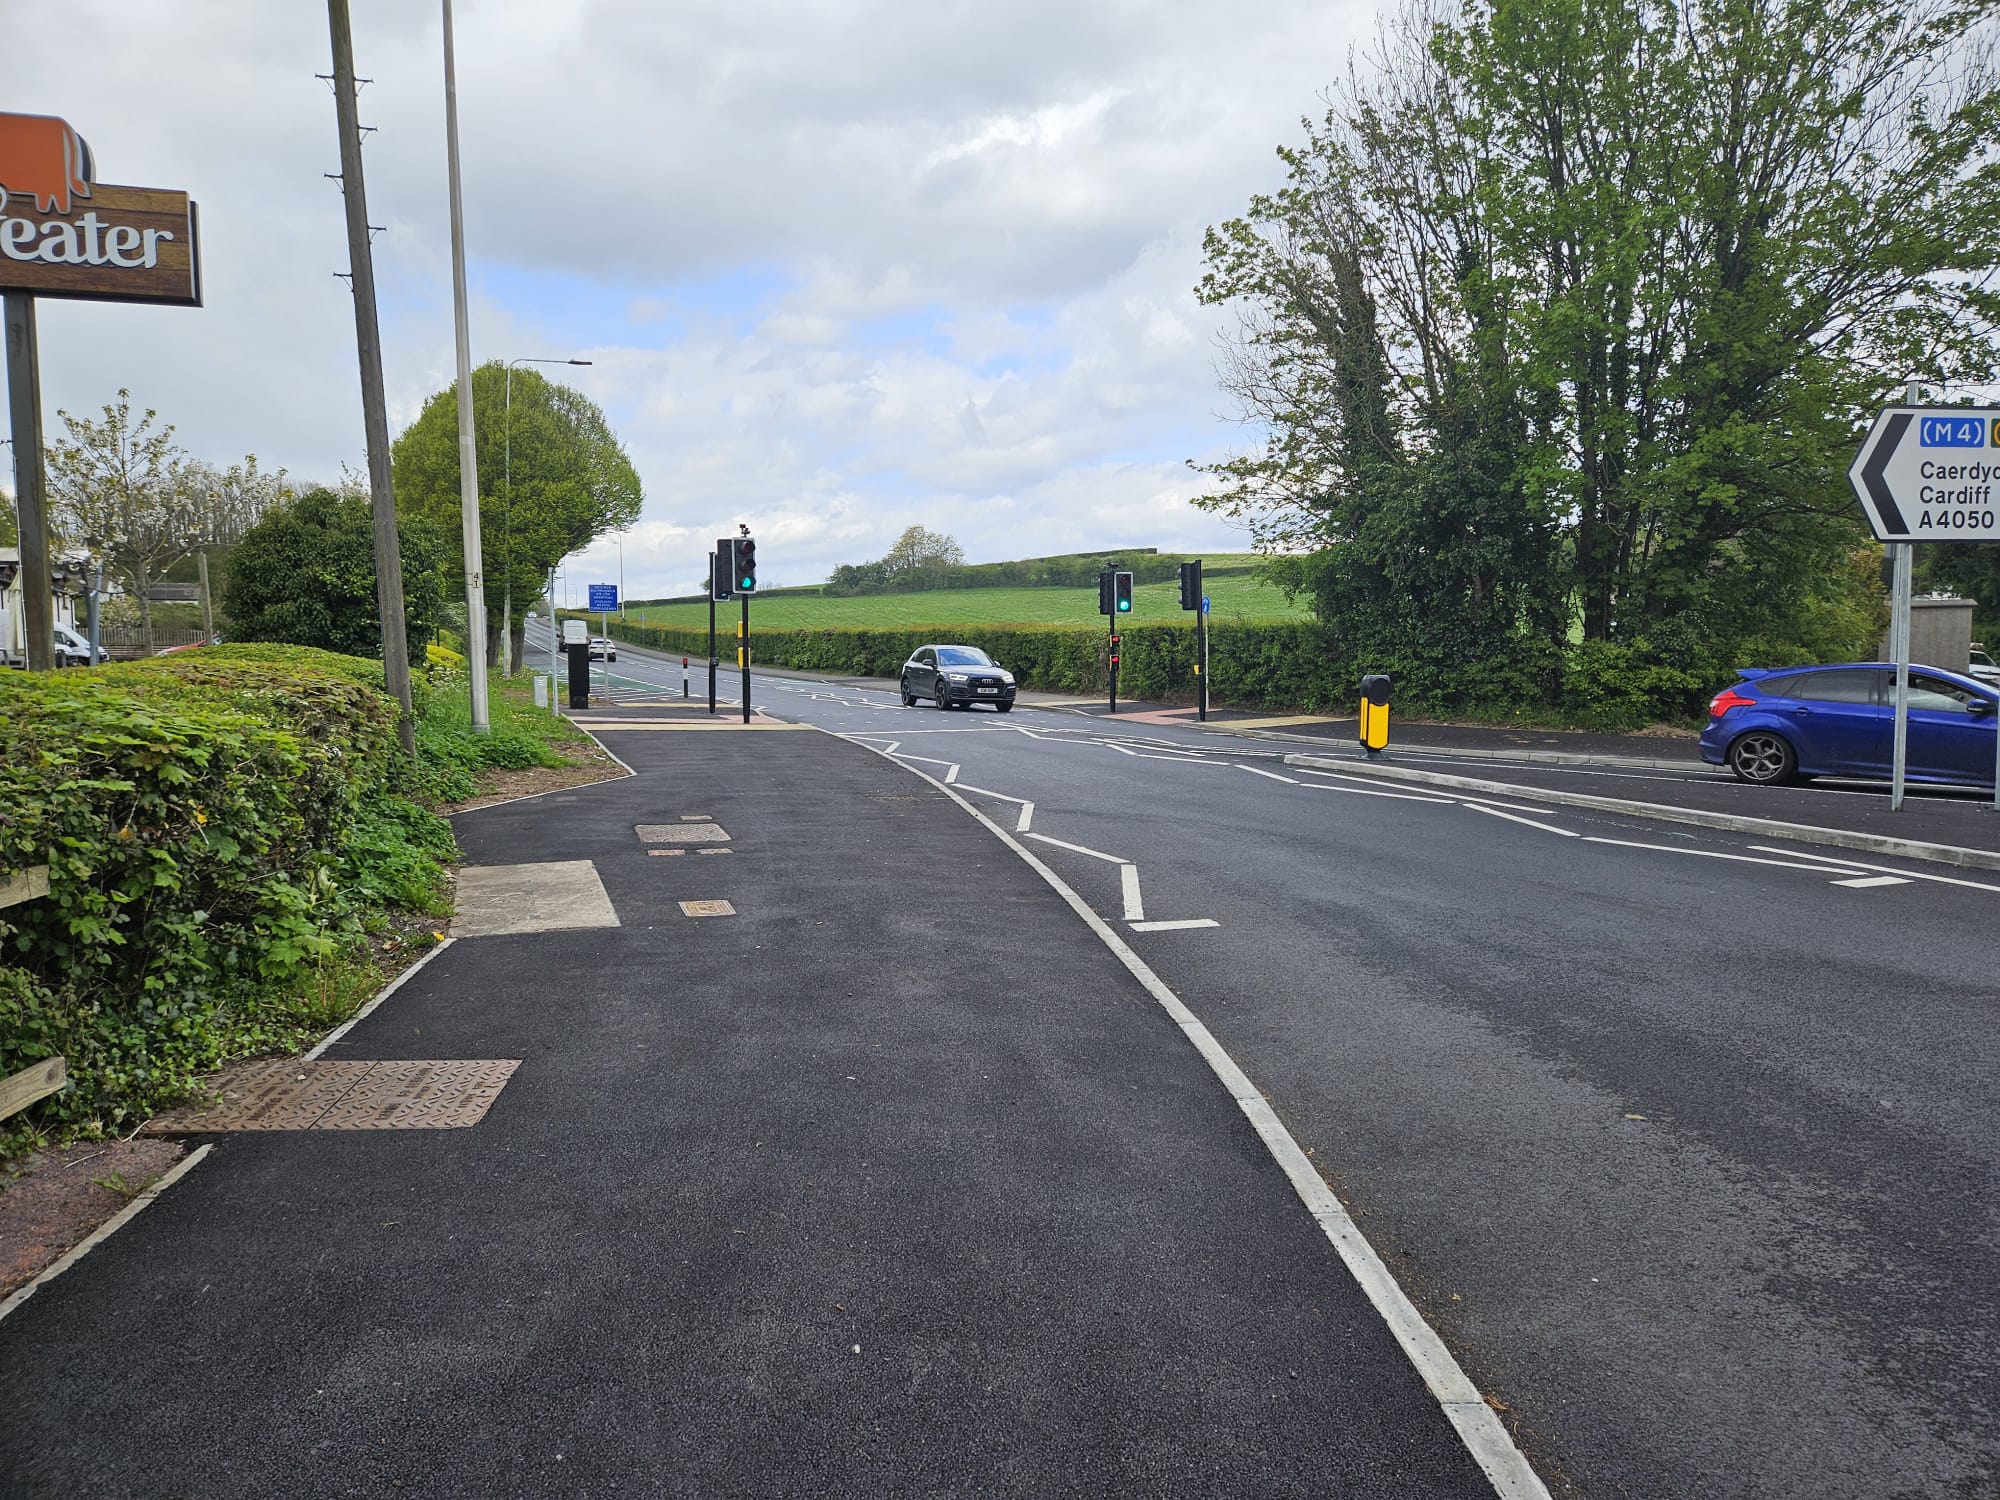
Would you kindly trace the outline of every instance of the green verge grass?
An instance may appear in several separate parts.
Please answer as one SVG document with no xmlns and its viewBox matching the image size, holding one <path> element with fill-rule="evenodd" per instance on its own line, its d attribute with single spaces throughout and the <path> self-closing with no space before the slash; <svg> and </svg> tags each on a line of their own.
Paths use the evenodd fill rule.
<svg viewBox="0 0 2000 1500">
<path fill-rule="evenodd" d="M 753 629 L 908 629 L 923 626 L 1073 625 L 1097 630 L 1104 626 L 1094 590 L 1067 588 L 990 588 L 836 597 L 789 594 L 751 600 Z M 1275 623 L 1309 618 L 1309 609 L 1247 574 L 1207 579 L 1213 620 L 1249 623 Z M 1185 623 L 1193 618 L 1179 607 L 1176 581 L 1137 586 L 1130 620 L 1137 623 Z M 707 605 L 700 602 L 650 606 L 628 611 L 627 619 L 637 624 L 706 629 Z M 731 635 L 741 607 L 733 600 L 717 604 L 718 633 Z"/>
</svg>

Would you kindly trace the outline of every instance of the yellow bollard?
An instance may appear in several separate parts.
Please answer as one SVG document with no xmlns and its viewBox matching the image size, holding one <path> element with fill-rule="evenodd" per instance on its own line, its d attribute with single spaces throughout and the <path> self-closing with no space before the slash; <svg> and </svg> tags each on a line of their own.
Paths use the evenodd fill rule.
<svg viewBox="0 0 2000 1500">
<path fill-rule="evenodd" d="M 1385 674 L 1371 674 L 1362 679 L 1359 724 L 1359 737 L 1361 745 L 1369 756 L 1376 756 L 1386 747 L 1389 737 L 1391 680 Z"/>
</svg>

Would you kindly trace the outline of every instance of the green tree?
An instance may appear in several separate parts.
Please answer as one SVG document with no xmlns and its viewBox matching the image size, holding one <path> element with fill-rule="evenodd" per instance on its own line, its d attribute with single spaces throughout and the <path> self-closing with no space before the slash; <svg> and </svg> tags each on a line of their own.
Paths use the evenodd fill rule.
<svg viewBox="0 0 2000 1500">
<path fill-rule="evenodd" d="M 12 494 L 0 489 L 0 546 L 19 546 L 18 519 Z"/>
<path fill-rule="evenodd" d="M 491 647 L 497 643 L 503 598 L 511 596 L 515 616 L 512 661 L 521 660 L 523 606 L 542 595 L 550 568 L 597 537 L 635 524 L 644 506 L 641 481 L 600 409 L 578 392 L 526 368 L 513 372 L 511 406 L 507 400 L 507 372 L 502 362 L 491 361 L 475 370 L 472 378 L 481 519 L 481 544 Z M 398 512 L 427 521 L 448 541 L 448 564 L 463 574 L 457 396 L 455 385 L 433 396 L 392 448 Z"/>
<path fill-rule="evenodd" d="M 379 659 L 381 647 L 371 509 L 367 498 L 315 488 L 269 510 L 245 532 L 231 554 L 222 603 L 231 639 L 299 644 Z M 423 647 L 434 631 L 443 601 L 447 550 L 428 523 L 414 518 L 399 524 L 405 592 L 405 627 L 412 659 L 421 661 Z"/>
<path fill-rule="evenodd" d="M 1279 570 L 1348 639 L 1388 619 L 1420 674 L 1509 660 L 1536 672 L 1575 637 L 1702 673 L 1750 650 L 1777 657 L 1863 650 L 1879 598 L 1872 575 L 1849 560 L 1864 539 L 1844 477 L 1862 420 L 1905 373 L 1961 383 L 1991 378 L 1999 301 L 1984 282 L 2000 255 L 2000 220 L 1990 212 L 2000 103 L 1979 0 L 1845 0 L 1805 7 L 1778 0 L 1418 0 L 1387 25 L 1372 66 L 1352 73 L 1300 147 L 1283 150 L 1287 184 L 1208 236 L 1202 297 L 1240 315 L 1220 374 L 1263 444 L 1209 469 L 1222 485 L 1200 502 L 1245 520 L 1264 547 L 1319 549 Z"/>
</svg>

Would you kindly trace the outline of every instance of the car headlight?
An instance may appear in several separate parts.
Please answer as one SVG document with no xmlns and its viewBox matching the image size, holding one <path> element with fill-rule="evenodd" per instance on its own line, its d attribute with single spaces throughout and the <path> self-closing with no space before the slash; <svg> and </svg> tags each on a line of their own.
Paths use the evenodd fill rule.
<svg viewBox="0 0 2000 1500">
<path fill-rule="evenodd" d="M 963 673 L 948 672 L 946 676 L 948 680 L 957 683 L 964 683 L 970 680 L 968 675 Z"/>
<path fill-rule="evenodd" d="M 1002 672 L 1000 675 L 1002 682 L 1007 685 L 1013 685 L 1015 680 L 1012 674 L 1008 672 Z"/>
</svg>

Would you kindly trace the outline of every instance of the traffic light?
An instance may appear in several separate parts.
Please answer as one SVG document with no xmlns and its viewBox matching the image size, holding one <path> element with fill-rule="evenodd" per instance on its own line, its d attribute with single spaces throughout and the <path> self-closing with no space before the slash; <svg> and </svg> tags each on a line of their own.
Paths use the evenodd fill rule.
<svg viewBox="0 0 2000 1500">
<path fill-rule="evenodd" d="M 1180 606 L 1184 611 L 1200 609 L 1202 593 L 1202 561 L 1198 560 L 1182 562 L 1179 566 Z"/>
<path fill-rule="evenodd" d="M 733 594 L 733 581 L 735 569 L 734 538 L 719 539 L 711 556 L 711 597 L 717 601 L 730 599 Z"/>
<path fill-rule="evenodd" d="M 1099 595 L 1099 613 L 1110 617 L 1113 612 L 1113 573 L 1109 570 L 1101 571 L 1098 579 Z"/>
<path fill-rule="evenodd" d="M 754 538 L 744 536 L 735 540 L 735 568 L 732 582 L 737 591 L 744 593 L 754 592 L 757 586 L 756 569 L 756 544 Z"/>
<path fill-rule="evenodd" d="M 1109 637 L 1110 647 L 1109 663 L 1114 669 L 1119 665 L 1121 658 L 1120 652 L 1121 636 L 1114 633 Z"/>
<path fill-rule="evenodd" d="M 1113 574 L 1115 611 L 1120 614 L 1132 612 L 1133 574 L 1127 571 L 1118 571 Z"/>
</svg>

